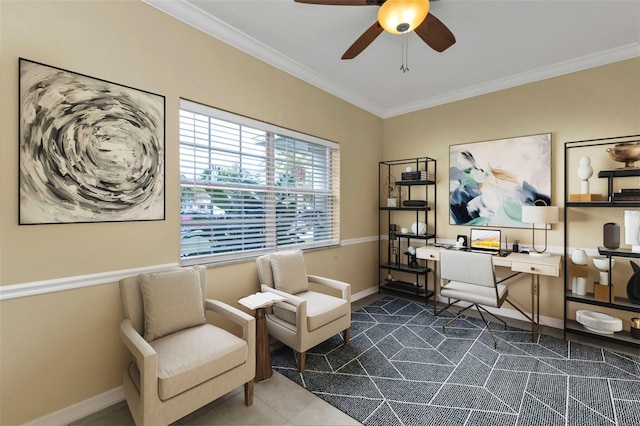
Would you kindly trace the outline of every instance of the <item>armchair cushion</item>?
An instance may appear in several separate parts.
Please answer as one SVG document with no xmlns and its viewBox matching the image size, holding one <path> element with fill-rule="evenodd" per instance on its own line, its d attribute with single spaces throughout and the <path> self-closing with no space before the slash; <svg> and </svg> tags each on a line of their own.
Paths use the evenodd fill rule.
<svg viewBox="0 0 640 426">
<path fill-rule="evenodd" d="M 158 339 L 150 343 L 157 353 L 158 359 L 158 392 L 161 400 L 166 400 L 233 368 L 246 362 L 248 357 L 248 346 L 246 341 L 222 329 L 209 324 L 205 324 L 200 326 L 189 328 Z"/>
<path fill-rule="evenodd" d="M 183 268 L 179 270 L 140 275 L 140 287 L 143 299 L 145 330 L 144 338 L 150 342 L 167 335 L 187 328 L 205 324 L 204 305 L 199 272 L 193 268 Z"/>
<path fill-rule="evenodd" d="M 307 322 L 306 326 L 308 331 L 313 331 L 347 314 L 350 308 L 348 302 L 343 299 L 316 292 L 308 291 L 295 295 L 307 301 Z M 273 306 L 274 315 L 279 318 L 291 324 L 296 324 L 296 308 L 285 302 L 281 302 Z"/>
<path fill-rule="evenodd" d="M 273 273 L 275 288 L 284 292 L 291 294 L 295 294 L 309 290 L 308 279 L 303 254 L 301 250 L 293 250 L 270 254 L 270 260 Z"/>
</svg>

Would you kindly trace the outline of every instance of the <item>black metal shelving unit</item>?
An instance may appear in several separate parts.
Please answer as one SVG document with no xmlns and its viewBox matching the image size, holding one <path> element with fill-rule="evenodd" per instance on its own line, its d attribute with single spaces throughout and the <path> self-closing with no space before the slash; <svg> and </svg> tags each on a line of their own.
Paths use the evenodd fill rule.
<svg viewBox="0 0 640 426">
<path fill-rule="evenodd" d="M 564 304 L 564 322 L 565 338 L 567 333 L 577 334 L 605 340 L 615 343 L 640 348 L 640 339 L 633 338 L 629 331 L 623 331 L 612 334 L 602 334 L 588 330 L 575 320 L 568 317 L 568 308 L 569 304 L 583 305 L 589 307 L 599 307 L 612 310 L 640 313 L 640 305 L 631 303 L 626 297 L 616 296 L 615 286 L 620 286 L 627 283 L 613 282 L 612 277 L 612 266 L 609 267 L 609 279 L 608 298 L 604 299 L 596 298 L 594 294 L 579 295 L 572 293 L 570 286 L 571 275 L 570 270 L 570 260 L 568 249 L 571 245 L 571 238 L 569 231 L 572 219 L 571 214 L 589 208 L 609 209 L 609 216 L 620 209 L 640 209 L 640 200 L 626 201 L 620 201 L 613 199 L 617 180 L 627 178 L 640 178 L 640 168 L 631 168 L 605 169 L 597 172 L 597 178 L 606 180 L 606 193 L 601 201 L 570 201 L 570 179 L 576 179 L 568 174 L 575 170 L 570 168 L 569 161 L 570 154 L 573 150 L 584 149 L 588 150 L 596 147 L 604 155 L 606 148 L 622 143 L 640 141 L 640 135 L 633 135 L 607 138 L 567 142 L 564 147 L 565 161 L 565 198 L 564 221 L 565 225 L 564 234 L 565 247 L 564 278 L 565 287 Z M 609 260 L 610 266 L 613 258 L 634 259 L 640 259 L 640 253 L 632 251 L 628 248 L 611 249 L 603 247 L 598 247 L 599 255 L 606 256 Z M 601 239 L 601 231 L 596 234 Z M 604 220 L 603 224 L 610 220 Z M 573 151 L 577 153 L 582 151 Z"/>
<path fill-rule="evenodd" d="M 435 241 L 436 233 L 436 216 L 435 212 L 436 194 L 436 161 L 428 157 L 417 157 L 408 159 L 385 161 L 379 162 L 379 181 L 380 185 L 379 208 L 379 268 L 381 272 L 379 292 L 388 291 L 424 299 L 425 305 L 434 295 L 435 282 L 430 290 L 428 287 L 428 275 L 433 270 L 426 265 L 426 261 L 414 259 L 415 263 L 410 262 L 411 258 L 406 254 L 409 246 L 425 245 L 431 240 Z M 406 201 L 424 201 L 424 205 L 405 205 Z M 425 223 L 426 232 L 420 233 L 419 222 Z M 396 197 L 391 197 L 388 190 L 391 184 L 394 189 Z M 388 205 L 388 198 L 395 198 L 396 205 Z M 401 228 L 406 228 L 412 232 L 401 233 Z M 392 225 L 396 225 L 396 230 L 392 231 Z M 407 171 L 408 166 L 413 173 Z M 412 231 L 412 224 L 416 225 Z"/>
</svg>

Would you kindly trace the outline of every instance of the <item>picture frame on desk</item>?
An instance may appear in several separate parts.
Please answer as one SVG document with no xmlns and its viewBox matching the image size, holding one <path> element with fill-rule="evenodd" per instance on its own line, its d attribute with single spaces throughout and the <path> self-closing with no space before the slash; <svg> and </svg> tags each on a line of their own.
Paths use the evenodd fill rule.
<svg viewBox="0 0 640 426">
<path fill-rule="evenodd" d="M 456 238 L 456 243 L 455 247 L 458 248 L 467 248 L 468 246 L 468 239 L 467 235 L 459 234 L 458 234 Z M 460 247 L 458 244 L 458 243 L 462 238 L 462 243 Z"/>
</svg>

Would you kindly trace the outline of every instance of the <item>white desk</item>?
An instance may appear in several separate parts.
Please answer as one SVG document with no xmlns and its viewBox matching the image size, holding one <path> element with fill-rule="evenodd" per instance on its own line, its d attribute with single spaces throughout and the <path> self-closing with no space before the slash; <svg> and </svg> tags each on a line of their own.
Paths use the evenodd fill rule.
<svg viewBox="0 0 640 426">
<path fill-rule="evenodd" d="M 493 262 L 494 266 L 510 268 L 512 272 L 523 273 L 527 273 L 531 275 L 531 310 L 532 340 L 536 342 L 539 326 L 539 279 L 540 275 L 559 277 L 561 272 L 562 264 L 562 256 L 553 254 L 546 257 L 538 257 L 520 253 L 511 253 L 506 257 L 497 256 L 493 256 Z M 439 262 L 440 258 L 440 251 L 447 248 L 432 246 L 424 246 L 416 249 L 416 258 L 430 261 Z"/>
</svg>

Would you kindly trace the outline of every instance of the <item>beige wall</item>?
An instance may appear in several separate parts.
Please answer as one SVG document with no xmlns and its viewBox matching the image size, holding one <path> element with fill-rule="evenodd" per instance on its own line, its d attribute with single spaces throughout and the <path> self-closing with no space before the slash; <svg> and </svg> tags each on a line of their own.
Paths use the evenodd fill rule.
<svg viewBox="0 0 640 426">
<path fill-rule="evenodd" d="M 358 239 L 371 239 L 377 232 L 377 162 L 381 159 L 382 119 L 353 106 L 257 60 L 182 23 L 141 2 L 55 1 L 0 1 L 0 191 L 2 198 L 0 205 L 0 284 L 4 286 L 179 262 L 178 110 L 181 97 L 338 142 L 341 147 L 341 239 L 355 241 L 350 245 L 307 253 L 308 271 L 351 282 L 355 293 L 377 284 L 375 242 L 358 243 Z M 20 57 L 164 95 L 166 99 L 166 221 L 152 222 L 18 226 L 18 61 Z M 127 355 L 117 333 L 122 312 L 116 283 L 49 294 L 1 301 L 1 389 L 0 424 L 17 424 L 37 418 L 120 386 Z M 209 269 L 209 295 L 236 305 L 236 299 L 258 290 L 257 274 L 252 261 Z"/>
<path fill-rule="evenodd" d="M 439 160 L 439 238 L 453 238 L 467 229 L 447 225 L 448 147 L 453 144 L 546 132 L 553 134 L 553 201 L 559 205 L 563 199 L 562 142 L 576 139 L 640 133 L 640 60 L 632 60 L 385 120 L 378 118 L 260 62 L 169 17 L 140 2 L 0 2 L 0 286 L 179 262 L 177 110 L 180 96 L 341 143 L 341 239 L 350 240 L 373 237 L 377 232 L 377 161 L 427 155 Z M 166 99 L 167 217 L 166 221 L 104 224 L 17 226 L 18 57 L 30 59 L 164 95 Z M 0 302 L 1 338 L 1 387 L 0 424 L 16 424 L 35 419 L 120 386 L 126 355 L 117 333 L 122 314 L 116 283 Z M 353 283 L 354 294 L 378 283 L 377 243 L 364 243 L 308 253 L 309 270 Z M 209 268 L 209 296 L 235 304 L 237 298 L 258 290 L 256 273 L 252 262 Z M 562 281 L 543 280 L 543 315 L 562 318 Z M 562 223 L 549 232 L 550 246 L 562 246 Z M 521 229 L 509 236 L 529 242 L 530 234 Z M 593 247 L 600 241 L 600 232 L 586 229 L 593 233 Z M 518 296 L 525 297 L 526 283 Z"/>
<path fill-rule="evenodd" d="M 552 133 L 552 204 L 562 206 L 564 201 L 564 142 L 576 140 L 640 134 L 640 58 L 621 62 L 448 104 L 385 120 L 383 158 L 404 158 L 416 155 L 428 155 L 438 160 L 438 237 L 453 240 L 457 234 L 468 234 L 468 227 L 449 224 L 448 199 L 448 166 L 450 145 L 544 133 Z M 563 319 L 563 279 L 541 278 L 541 315 Z M 576 243 L 578 248 L 593 249 L 602 244 L 602 224 L 613 219 L 601 216 L 573 223 L 571 227 L 572 235 L 583 235 Z M 524 307 L 530 307 L 528 277 L 520 277 L 518 284 L 510 287 L 510 293 Z M 549 244 L 553 250 L 563 253 L 564 223 L 560 223 L 548 232 Z M 522 244 L 531 244 L 531 230 L 504 228 L 509 240 L 520 239 Z M 624 319 L 626 329 L 631 312 L 615 314 Z M 617 287 L 617 292 L 622 296 L 625 292 L 623 285 Z M 601 209 L 590 214 L 606 214 Z M 569 174 L 574 177 L 576 171 L 570 169 Z"/>
</svg>

